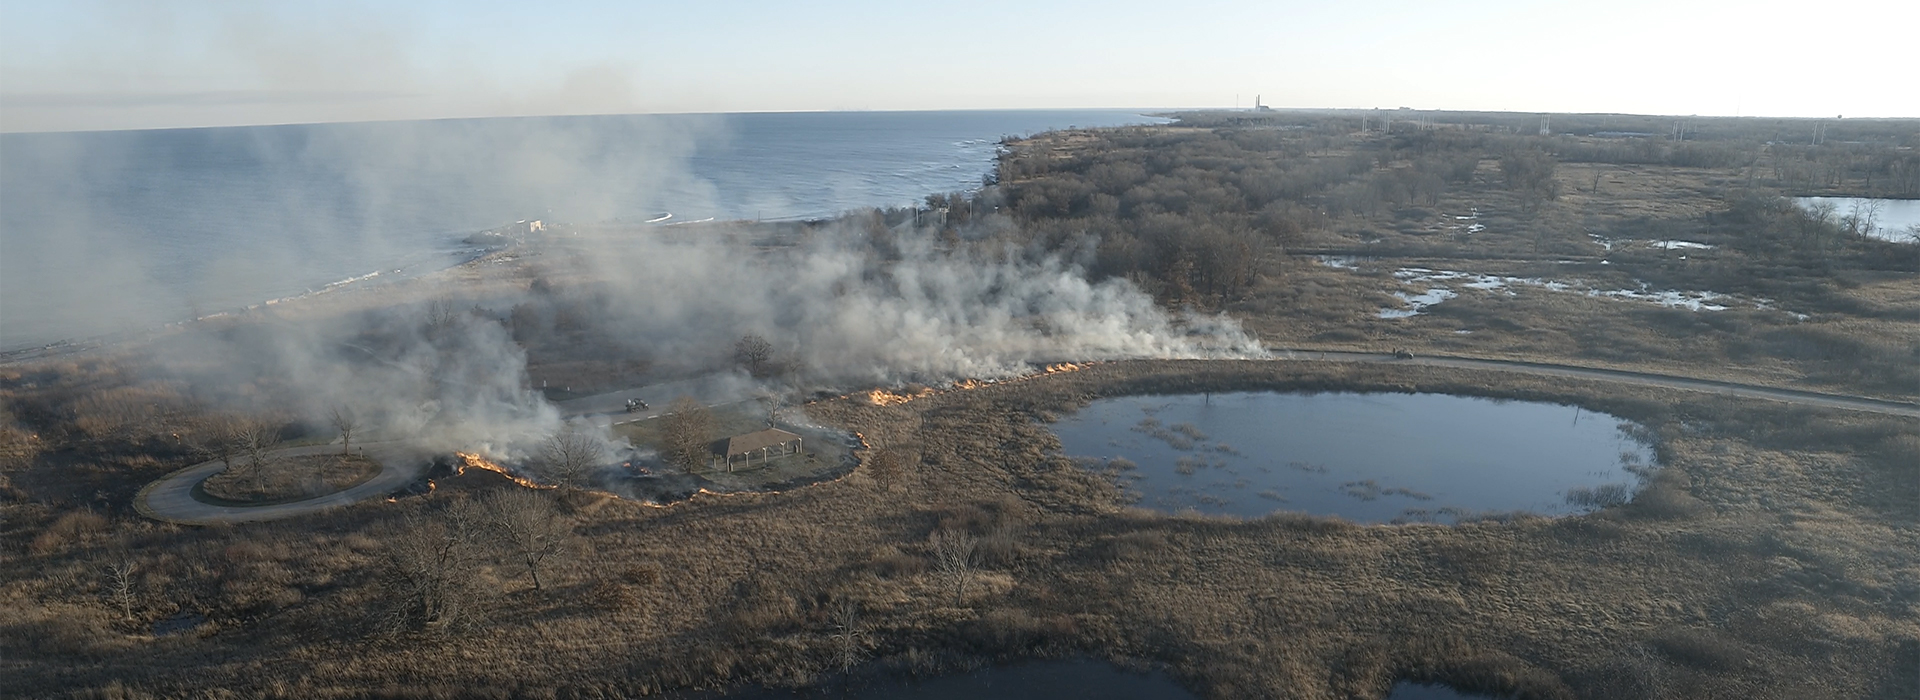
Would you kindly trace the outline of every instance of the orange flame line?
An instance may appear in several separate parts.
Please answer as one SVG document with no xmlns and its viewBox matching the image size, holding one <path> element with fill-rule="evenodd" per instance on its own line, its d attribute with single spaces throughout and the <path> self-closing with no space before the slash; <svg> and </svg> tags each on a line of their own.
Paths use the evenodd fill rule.
<svg viewBox="0 0 1920 700">
<path fill-rule="evenodd" d="M 456 475 L 464 474 L 467 467 L 476 468 L 497 473 L 523 487 L 534 489 L 551 489 L 557 486 L 543 484 L 517 475 L 502 466 L 485 459 L 474 453 L 460 452 L 454 452 L 461 460 L 460 464 L 456 465 Z"/>
<path fill-rule="evenodd" d="M 1038 372 L 1003 380 L 960 379 L 952 382 L 947 390 L 952 391 L 972 390 L 1086 369 L 1101 363 L 1100 361 L 1075 362 L 1047 364 Z M 910 402 L 917 399 L 940 394 L 944 391 L 930 387 L 911 392 L 897 392 L 884 389 L 877 389 L 839 396 L 838 400 L 858 398 L 873 406 L 894 406 Z"/>
</svg>

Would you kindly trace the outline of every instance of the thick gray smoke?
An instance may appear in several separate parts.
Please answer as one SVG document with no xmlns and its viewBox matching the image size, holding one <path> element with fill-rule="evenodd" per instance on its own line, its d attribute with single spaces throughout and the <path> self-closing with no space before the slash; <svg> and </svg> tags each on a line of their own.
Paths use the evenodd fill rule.
<svg viewBox="0 0 1920 700">
<path fill-rule="evenodd" d="M 933 231 L 903 225 L 885 233 L 886 243 L 876 250 L 873 233 L 850 223 L 815 230 L 795 246 L 761 251 L 714 237 L 661 236 L 646 243 L 607 246 L 587 256 L 597 277 L 614 289 L 607 322 L 623 337 L 662 362 L 699 365 L 724 362 L 736 339 L 748 333 L 769 338 L 778 356 L 789 360 L 799 381 L 839 385 L 1003 377 L 1028 371 L 1037 363 L 1134 358 L 1246 357 L 1261 354 L 1258 344 L 1227 317 L 1169 313 L 1125 280 L 1090 282 L 1081 271 L 1050 256 L 1032 257 L 941 242 Z"/>
<path fill-rule="evenodd" d="M 155 371 L 191 386 L 196 398 L 211 407 L 253 413 L 270 413 L 324 427 L 339 410 L 358 421 L 361 439 L 411 439 L 430 451 L 475 450 L 501 457 L 523 457 L 563 422 L 558 411 L 527 384 L 526 355 L 500 323 L 437 303 L 374 310 L 321 319 L 279 318 L 248 319 L 219 328 L 198 328 L 162 339 L 149 346 Z"/>
</svg>

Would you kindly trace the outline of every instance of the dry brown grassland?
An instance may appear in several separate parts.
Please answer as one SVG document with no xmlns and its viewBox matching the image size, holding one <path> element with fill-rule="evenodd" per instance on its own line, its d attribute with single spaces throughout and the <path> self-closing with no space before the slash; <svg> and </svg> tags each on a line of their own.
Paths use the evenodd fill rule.
<svg viewBox="0 0 1920 700">
<path fill-rule="evenodd" d="M 1754 144 L 1722 146 L 1754 160 L 1720 167 L 1564 161 L 1552 170 L 1550 199 L 1511 186 L 1501 175 L 1502 152 L 1609 147 L 1619 141 L 1584 137 L 1491 137 L 1397 132 L 1393 135 L 1172 127 L 1054 132 L 1020 142 L 1002 162 L 1002 185 L 1023 223 L 1043 231 L 1101 233 L 1104 246 L 1135 223 L 1175 215 L 1187 226 L 1239 230 L 1244 256 L 1257 261 L 1247 286 L 1228 300 L 1200 299 L 1201 306 L 1228 310 L 1271 347 L 1384 352 L 1398 346 L 1425 352 L 1614 368 L 1915 401 L 1920 392 L 1920 247 L 1866 240 L 1825 229 L 1824 237 L 1788 231 L 1800 223 L 1749 205 L 1794 192 L 1766 178 L 1771 160 L 1788 157 Z M 1405 283 L 1391 274 L 1402 267 L 1576 283 L 1582 289 L 1716 292 L 1735 296 L 1725 311 L 1695 311 L 1519 284 L 1484 292 L 1452 283 Z M 1428 181 L 1428 192 L 1400 190 L 1398 183 L 1437 157 L 1479 159 L 1468 178 Z M 1407 309 L 1393 293 L 1415 294 L 1446 286 L 1460 294 L 1409 318 L 1380 318 L 1380 309 Z M 1255 194 L 1262 181 L 1245 173 L 1265 168 L 1296 178 L 1321 177 L 1299 194 Z M 1150 277 L 1146 286 L 1179 303 L 1193 300 Z M 1350 256 L 1358 270 L 1336 269 L 1320 263 L 1320 256 Z M 1713 248 L 1655 248 L 1650 242 L 1676 240 Z"/>
<path fill-rule="evenodd" d="M 814 416 L 860 429 L 876 452 L 849 478 L 787 493 L 706 497 L 660 509 L 575 492 L 558 496 L 579 539 L 543 591 L 531 592 L 504 560 L 475 559 L 464 618 L 443 628 L 394 630 L 377 622 L 395 599 L 386 552 L 414 518 L 450 518 L 448 506 L 505 482 L 454 483 L 429 499 L 377 505 L 249 528 L 192 529 L 12 503 L 5 551 L 5 660 L 9 690 L 27 696 L 94 688 L 102 696 L 199 696 L 211 689 L 268 697 L 608 697 L 731 683 L 808 684 L 833 672 L 833 609 L 852 600 L 879 666 L 923 673 L 1031 656 L 1096 655 L 1164 665 L 1208 697 L 1380 697 L 1396 678 L 1427 679 L 1530 697 L 1903 697 L 1910 689 L 1920 627 L 1915 620 L 1915 456 L 1920 427 L 1901 421 L 1654 390 L 1443 369 L 1258 362 L 1128 362 L 981 390 L 949 392 L 887 408 L 844 399 L 812 405 Z M 1164 516 L 1127 508 L 1123 493 L 1060 456 L 1045 421 L 1101 395 L 1231 389 L 1433 391 L 1573 402 L 1639 420 L 1655 435 L 1666 471 L 1626 508 L 1563 520 L 1520 518 L 1447 526 L 1360 527 L 1335 520 L 1279 515 L 1257 520 Z M 931 566 L 928 536 L 937 529 L 967 531 L 980 540 L 978 564 L 959 600 Z M 138 573 L 132 619 L 124 619 L 101 571 L 123 559 Z M 155 637 L 149 625 L 186 612 L 209 619 L 185 634 Z"/>
<path fill-rule="evenodd" d="M 247 526 L 192 528 L 141 520 L 127 503 L 147 481 L 199 460 L 206 426 L 186 386 L 130 371 L 142 358 L 133 350 L 70 355 L 0 368 L 0 695 L 11 697 L 601 698 L 743 684 L 804 685 L 832 679 L 847 660 L 866 662 L 857 673 L 934 673 L 1027 658 L 1089 656 L 1165 668 L 1205 697 L 1379 698 L 1400 678 L 1534 698 L 1913 698 L 1920 672 L 1920 421 L 1617 384 L 1409 365 L 1239 361 L 1130 361 L 884 406 L 843 398 L 808 405 L 812 419 L 859 431 L 872 447 L 848 477 L 786 492 L 706 496 L 660 508 L 567 489 L 536 492 L 559 508 L 567 536 L 535 547 L 476 518 L 470 503 L 513 484 L 479 469 L 443 482 L 432 495 Z M 1831 264 L 1808 267 L 1769 254 L 1719 218 L 1744 171 L 1561 163 L 1558 199 L 1522 205 L 1487 162 L 1429 204 L 1326 219 L 1272 239 L 1243 295 L 1220 303 L 1271 346 L 1454 354 L 1611 367 L 1912 400 L 1920 283 L 1912 273 L 1858 266 L 1867 249 L 1831 249 Z M 1249 520 L 1157 514 L 1133 508 L 1115 485 L 1062 457 L 1048 422 L 1104 395 L 1260 390 L 1429 391 L 1579 404 L 1642 424 L 1665 468 L 1626 506 L 1574 518 L 1509 517 L 1461 525 L 1369 526 L 1288 514 Z M 1402 266 L 1720 291 L 1773 299 L 1776 308 L 1694 312 L 1517 286 L 1512 296 L 1469 290 L 1415 318 L 1381 319 Z M 394 295 L 420 302 L 451 280 L 476 297 L 518 295 L 544 278 L 561 279 L 582 251 L 556 245 L 515 249 L 417 285 L 337 295 L 266 312 L 285 322 L 346 312 Z M 621 387 L 647 367 L 608 359 L 590 335 L 527 336 L 535 378 Z M 1720 246 L 1712 250 L 1600 249 L 1587 233 L 1615 239 L 1687 239 Z M 1109 147 L 1102 136 L 1077 132 L 1033 141 L 1067 159 Z M 976 545 L 970 567 L 942 566 L 933 533 L 965 533 Z M 1332 139 L 1301 157 L 1351 160 L 1377 143 Z M 1488 230 L 1468 236 L 1436 228 L 1475 208 Z M 1321 266 L 1316 254 L 1372 255 L 1359 272 Z M 530 552 L 548 558 L 537 591 L 527 581 Z"/>
</svg>

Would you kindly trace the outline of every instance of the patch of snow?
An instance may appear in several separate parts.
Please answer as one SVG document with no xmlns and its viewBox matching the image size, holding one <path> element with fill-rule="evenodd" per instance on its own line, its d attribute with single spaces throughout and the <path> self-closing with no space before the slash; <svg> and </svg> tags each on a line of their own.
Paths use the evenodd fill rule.
<svg viewBox="0 0 1920 700">
<path fill-rule="evenodd" d="M 1661 240 L 1649 242 L 1651 247 L 1667 250 L 1686 249 L 1693 249 L 1710 250 L 1717 247 L 1714 245 L 1682 240 Z"/>
<path fill-rule="evenodd" d="M 1620 299 L 1652 303 L 1671 308 L 1683 308 L 1694 311 L 1720 311 L 1731 308 L 1730 304 L 1752 304 L 1754 309 L 1777 310 L 1768 299 L 1745 300 L 1729 295 L 1712 291 L 1655 290 L 1644 282 L 1636 289 L 1600 289 L 1579 280 L 1566 281 L 1536 278 L 1491 275 L 1416 267 L 1404 267 L 1392 272 L 1395 278 L 1409 285 L 1448 285 L 1444 287 L 1428 287 L 1425 294 L 1409 295 L 1404 292 L 1396 292 L 1412 309 L 1386 309 L 1381 311 L 1381 318 L 1401 318 L 1416 315 L 1424 308 L 1456 296 L 1451 289 L 1455 287 L 1516 296 L 1515 287 L 1531 287 L 1556 292 L 1578 293 L 1589 297 Z"/>
<path fill-rule="evenodd" d="M 1350 256 L 1317 256 L 1318 261 L 1323 265 L 1337 269 L 1358 270 L 1358 258 Z"/>
<path fill-rule="evenodd" d="M 1418 315 L 1427 308 L 1457 296 L 1457 292 L 1446 288 L 1429 288 L 1423 293 L 1415 295 L 1397 291 L 1394 295 L 1402 300 L 1410 308 L 1404 309 L 1380 309 L 1379 317 L 1388 319 L 1409 317 Z"/>
</svg>

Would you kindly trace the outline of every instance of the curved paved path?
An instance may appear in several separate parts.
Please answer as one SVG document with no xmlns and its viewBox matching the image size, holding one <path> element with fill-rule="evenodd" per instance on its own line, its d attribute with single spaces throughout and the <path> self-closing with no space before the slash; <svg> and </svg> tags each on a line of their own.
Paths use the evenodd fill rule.
<svg viewBox="0 0 1920 700">
<path fill-rule="evenodd" d="M 1488 370 L 1584 379 L 1669 388 L 1768 400 L 1794 404 L 1920 418 L 1920 404 L 1752 385 L 1638 372 L 1516 361 L 1442 357 L 1398 358 L 1392 355 L 1333 351 L 1273 350 L 1273 358 L 1281 360 L 1310 360 L 1381 363 Z"/>
<path fill-rule="evenodd" d="M 423 475 L 427 466 L 424 452 L 409 442 L 389 441 L 360 445 L 365 455 L 379 461 L 384 467 L 376 476 L 351 488 L 306 500 L 262 506 L 226 506 L 204 502 L 195 498 L 192 492 L 200 483 L 225 467 L 220 461 L 214 460 L 179 470 L 148 485 L 134 499 L 135 508 L 146 517 L 179 524 L 207 524 L 264 521 L 320 511 L 390 494 Z M 301 456 L 338 452 L 340 447 L 332 445 L 316 445 L 275 451 L 275 456 Z"/>
</svg>

